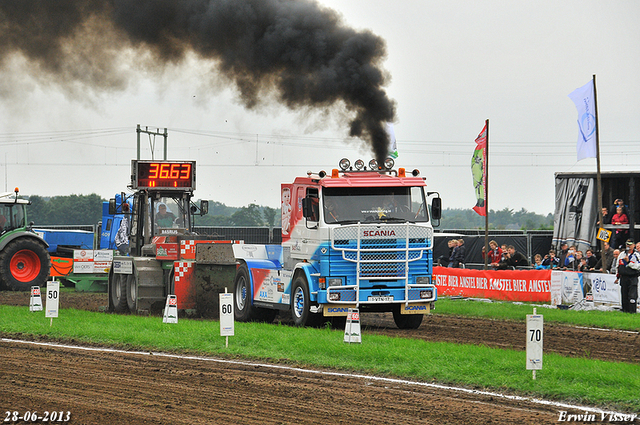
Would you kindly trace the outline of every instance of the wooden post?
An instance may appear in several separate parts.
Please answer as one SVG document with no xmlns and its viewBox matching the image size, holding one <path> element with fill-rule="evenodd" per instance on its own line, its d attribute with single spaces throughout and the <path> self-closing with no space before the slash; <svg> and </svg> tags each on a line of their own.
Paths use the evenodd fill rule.
<svg viewBox="0 0 640 425">
<path fill-rule="evenodd" d="M 484 266 L 484 270 L 488 270 L 489 244 L 489 238 L 488 234 L 489 220 L 488 194 L 489 178 L 488 179 L 489 168 L 488 160 L 489 154 L 489 119 L 486 119 L 486 137 L 485 156 L 484 160 L 485 170 L 485 176 L 484 174 L 485 182 L 484 188 L 485 208 L 485 251 Z"/>
<path fill-rule="evenodd" d="M 601 168 L 600 154 L 599 143 L 599 131 L 598 112 L 597 101 L 596 80 L 596 76 L 594 73 L 593 78 L 594 104 L 595 111 L 594 112 L 596 128 L 596 149 L 597 171 L 596 179 L 597 181 L 597 204 L 600 227 L 603 227 L 602 202 Z M 600 240 L 600 251 L 602 256 L 604 249 L 604 241 Z"/>
</svg>

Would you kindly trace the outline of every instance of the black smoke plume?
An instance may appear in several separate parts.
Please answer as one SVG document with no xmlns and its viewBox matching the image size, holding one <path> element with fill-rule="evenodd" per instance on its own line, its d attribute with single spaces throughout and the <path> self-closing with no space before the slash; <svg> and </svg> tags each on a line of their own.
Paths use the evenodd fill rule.
<svg viewBox="0 0 640 425">
<path fill-rule="evenodd" d="M 386 56 L 385 41 L 369 31 L 357 31 L 346 26 L 336 12 L 321 6 L 312 0 L 0 0 L 0 68 L 18 54 L 27 60 L 30 73 L 70 89 L 98 93 L 126 88 L 130 70 L 122 66 L 123 57 L 141 52 L 149 58 L 140 66 L 156 71 L 166 65 L 180 65 L 190 53 L 215 63 L 215 71 L 236 85 L 245 106 L 251 109 L 269 94 L 294 111 L 309 108 L 325 109 L 343 105 L 348 110 L 350 135 L 368 141 L 377 160 L 381 163 L 387 155 L 388 141 L 384 123 L 395 121 L 395 105 L 384 90 L 389 78 L 380 65 Z"/>
</svg>

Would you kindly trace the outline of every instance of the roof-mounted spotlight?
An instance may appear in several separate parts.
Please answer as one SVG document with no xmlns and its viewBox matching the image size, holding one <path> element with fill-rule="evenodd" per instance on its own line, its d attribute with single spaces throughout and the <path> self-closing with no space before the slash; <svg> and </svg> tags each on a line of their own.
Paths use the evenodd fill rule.
<svg viewBox="0 0 640 425">
<path fill-rule="evenodd" d="M 326 176 L 326 172 L 323 170 L 321 170 L 318 174 L 320 178 L 324 178 Z"/>
<path fill-rule="evenodd" d="M 371 170 L 378 170 L 378 165 L 376 160 L 375 159 L 371 159 L 368 165 Z"/>
<path fill-rule="evenodd" d="M 362 159 L 358 159 L 358 161 L 357 159 L 354 165 L 357 170 L 362 170 L 364 168 L 365 164 L 363 160 Z"/>
<path fill-rule="evenodd" d="M 412 175 L 416 177 L 420 175 L 420 171 L 417 169 L 415 169 L 412 171 Z"/>
<path fill-rule="evenodd" d="M 387 170 L 392 170 L 395 163 L 393 159 L 394 158 L 388 157 L 385 160 L 384 165 Z"/>
<path fill-rule="evenodd" d="M 345 158 L 344 158 L 340 160 L 339 165 L 339 166 L 343 172 L 344 171 L 348 170 L 351 164 L 350 163 L 349 159 Z"/>
</svg>

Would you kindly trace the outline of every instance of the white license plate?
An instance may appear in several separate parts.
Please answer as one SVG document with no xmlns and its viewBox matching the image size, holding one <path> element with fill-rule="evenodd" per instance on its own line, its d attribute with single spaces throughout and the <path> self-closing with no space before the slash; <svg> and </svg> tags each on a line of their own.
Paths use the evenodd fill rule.
<svg viewBox="0 0 640 425">
<path fill-rule="evenodd" d="M 393 296 L 369 296 L 368 299 L 368 301 L 373 302 L 391 302 L 394 300 Z"/>
</svg>

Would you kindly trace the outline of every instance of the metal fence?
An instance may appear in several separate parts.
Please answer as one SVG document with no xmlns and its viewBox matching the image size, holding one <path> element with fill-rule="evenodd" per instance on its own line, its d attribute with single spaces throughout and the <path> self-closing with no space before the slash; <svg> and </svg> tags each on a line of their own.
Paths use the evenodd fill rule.
<svg viewBox="0 0 640 425">
<path fill-rule="evenodd" d="M 551 243 L 553 235 L 553 230 L 489 230 L 489 240 L 495 240 L 499 246 L 504 245 L 513 245 L 516 250 L 521 253 L 528 259 L 529 263 L 533 263 L 533 259 L 536 254 L 540 254 L 543 258 L 551 248 Z M 449 254 L 447 242 L 451 239 L 460 238 L 464 239 L 465 251 L 465 263 L 467 268 L 481 268 L 485 265 L 482 256 L 482 248 L 484 245 L 484 230 L 456 229 L 449 229 L 447 230 L 438 230 L 435 234 L 434 262 L 441 257 L 447 258 Z"/>
<path fill-rule="evenodd" d="M 532 262 L 534 255 L 540 253 L 543 257 L 551 248 L 551 242 L 553 235 L 553 230 L 532 230 L 528 231 L 520 230 L 489 230 L 489 239 L 494 240 L 499 244 L 514 245 L 517 251 L 521 252 Z M 448 256 L 449 251 L 447 245 L 447 240 L 455 238 L 462 238 L 465 242 L 466 257 L 465 261 L 468 267 L 476 267 L 484 264 L 481 253 L 481 249 L 484 244 L 484 230 L 470 229 L 438 229 L 435 231 L 434 260 L 442 256 Z M 282 240 L 280 227 L 271 228 L 265 227 L 231 227 L 195 226 L 194 231 L 199 234 L 212 236 L 212 238 L 228 240 L 241 240 L 249 244 L 280 244 Z M 34 227 L 44 229 L 75 230 L 91 231 L 95 235 L 99 234 L 100 224 L 93 225 L 47 225 Z"/>
</svg>

